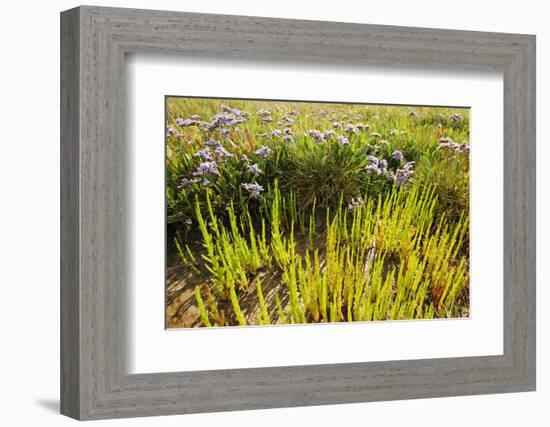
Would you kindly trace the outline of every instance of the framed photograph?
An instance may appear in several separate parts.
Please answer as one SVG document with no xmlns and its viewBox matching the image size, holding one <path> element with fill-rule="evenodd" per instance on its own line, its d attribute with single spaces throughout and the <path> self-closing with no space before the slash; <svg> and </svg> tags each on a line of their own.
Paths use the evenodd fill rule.
<svg viewBox="0 0 550 427">
<path fill-rule="evenodd" d="M 61 413 L 81 420 L 344 403 L 535 390 L 535 36 L 82 6 L 61 13 L 61 203 Z"/>
</svg>

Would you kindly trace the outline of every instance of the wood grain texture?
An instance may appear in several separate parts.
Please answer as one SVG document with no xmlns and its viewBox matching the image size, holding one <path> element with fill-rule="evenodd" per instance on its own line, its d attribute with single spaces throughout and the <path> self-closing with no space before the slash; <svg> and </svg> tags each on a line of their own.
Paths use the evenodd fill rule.
<svg viewBox="0 0 550 427">
<path fill-rule="evenodd" d="M 295 20 L 90 7 L 84 7 L 62 12 L 62 151 L 62 370 L 61 387 L 62 413 L 78 419 L 94 419 L 298 406 L 535 390 L 535 36 Z M 384 65 L 446 69 L 502 71 L 504 76 L 504 169 L 504 355 L 498 356 L 265 368 L 213 371 L 128 375 L 125 366 L 126 350 L 125 299 L 130 273 L 127 263 L 126 184 L 128 178 L 126 161 L 124 56 L 129 53 L 173 54 L 194 57 L 292 62 L 296 66 L 309 63 L 336 66 Z"/>
<path fill-rule="evenodd" d="M 61 376 L 60 380 L 61 392 L 61 412 L 73 417 L 78 417 L 80 413 L 80 388 L 79 375 L 80 371 L 79 340 L 80 309 L 79 268 L 79 165 L 79 98 L 80 94 L 79 79 L 79 10 L 67 11 L 61 21 L 61 77 L 62 98 L 60 115 L 61 119 L 61 130 L 60 162 L 62 166 L 61 185 L 61 243 L 61 330 Z"/>
</svg>

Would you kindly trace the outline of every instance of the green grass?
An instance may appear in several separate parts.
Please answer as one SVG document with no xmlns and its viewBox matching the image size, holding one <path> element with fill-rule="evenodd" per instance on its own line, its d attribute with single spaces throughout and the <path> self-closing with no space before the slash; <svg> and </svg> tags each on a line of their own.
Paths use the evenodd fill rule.
<svg viewBox="0 0 550 427">
<path fill-rule="evenodd" d="M 469 151 L 449 148 L 439 142 L 443 136 L 459 143 L 470 140 L 468 109 L 399 107 L 169 98 L 167 108 L 170 133 L 167 139 L 167 221 L 170 240 L 168 259 L 190 272 L 184 284 L 193 291 L 198 326 L 221 326 L 463 317 L 469 315 Z M 226 110 L 242 121 L 215 128 L 207 126 L 224 105 L 249 113 L 242 115 Z M 213 161 L 217 169 L 198 176 L 199 164 Z M 372 156 L 388 165 L 372 172 Z M 259 184 L 263 189 L 257 195 L 242 184 Z M 411 178 L 401 183 L 396 177 L 410 169 Z M 320 133 L 335 132 L 320 142 L 312 130 Z M 189 126 L 176 119 L 195 116 L 194 123 Z M 356 127 L 354 132 L 345 132 L 348 121 Z M 270 148 L 266 156 L 255 152 L 262 147 Z M 272 113 L 262 116 L 256 112 L 269 108 Z M 212 159 L 198 157 L 206 149 Z M 291 130 L 283 140 L 285 127 Z M 261 121 L 267 115 L 272 121 Z M 395 156 L 398 150 L 404 159 Z"/>
</svg>

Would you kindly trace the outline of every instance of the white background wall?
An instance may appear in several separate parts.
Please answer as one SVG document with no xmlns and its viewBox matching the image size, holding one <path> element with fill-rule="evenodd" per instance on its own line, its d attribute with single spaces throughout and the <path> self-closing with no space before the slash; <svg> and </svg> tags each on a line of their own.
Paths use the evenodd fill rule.
<svg viewBox="0 0 550 427">
<path fill-rule="evenodd" d="M 59 11 L 76 6 L 78 1 L 12 1 L 2 3 L 0 19 L 2 62 L 0 66 L 0 260 L 0 363 L 0 423 L 7 426 L 31 425 L 62 426 L 75 422 L 58 415 L 59 301 Z M 538 215 L 538 392 L 530 393 L 358 404 L 109 421 L 108 425 L 133 426 L 163 425 L 240 426 L 356 425 L 467 426 L 485 423 L 501 426 L 547 426 L 550 422 L 550 371 L 548 361 L 550 314 L 544 301 L 550 297 L 547 286 L 549 277 L 545 264 L 549 256 L 548 231 L 544 218 L 549 216 L 548 183 L 550 172 L 544 169 L 550 150 L 544 143 L 550 136 L 544 119 L 550 116 L 548 77 L 550 70 L 550 29 L 544 1 L 429 1 L 389 0 L 380 2 L 343 0 L 332 2 L 316 0 L 276 0 L 269 2 L 256 0 L 118 1 L 94 1 L 98 5 L 324 20 L 491 31 L 529 33 L 537 35 L 538 75 Z"/>
</svg>

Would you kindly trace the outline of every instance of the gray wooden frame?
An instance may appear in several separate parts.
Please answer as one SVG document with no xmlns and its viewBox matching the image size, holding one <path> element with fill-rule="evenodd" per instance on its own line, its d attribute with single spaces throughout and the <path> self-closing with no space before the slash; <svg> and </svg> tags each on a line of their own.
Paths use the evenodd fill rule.
<svg viewBox="0 0 550 427">
<path fill-rule="evenodd" d="M 506 34 L 217 15 L 93 7 L 84 6 L 61 13 L 61 413 L 79 419 L 95 419 L 313 405 L 474 394 L 528 391 L 535 389 L 535 36 Z M 128 267 L 126 261 L 124 104 L 125 100 L 124 65 L 125 53 L 165 53 L 192 56 L 253 59 L 327 64 L 412 66 L 462 70 L 487 70 L 504 72 L 504 354 L 499 356 L 453 358 L 193 372 L 128 375 L 125 369 L 125 286 Z"/>
</svg>

